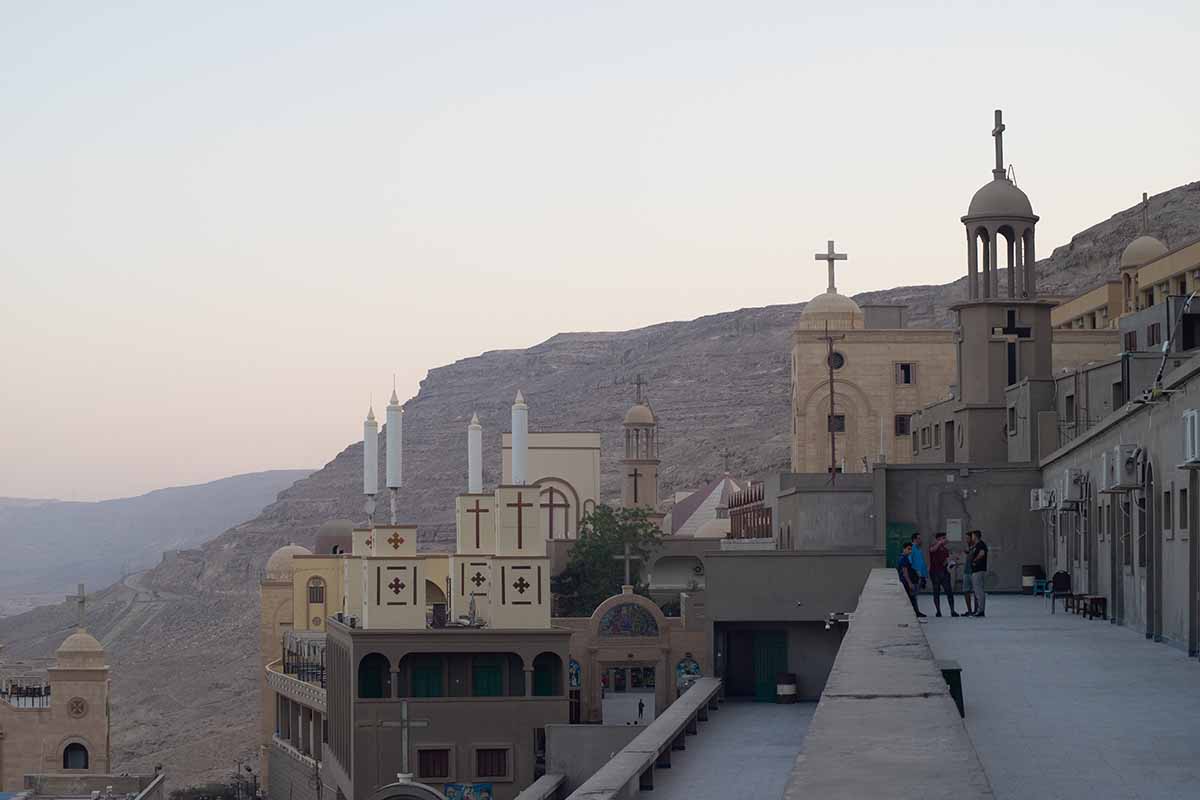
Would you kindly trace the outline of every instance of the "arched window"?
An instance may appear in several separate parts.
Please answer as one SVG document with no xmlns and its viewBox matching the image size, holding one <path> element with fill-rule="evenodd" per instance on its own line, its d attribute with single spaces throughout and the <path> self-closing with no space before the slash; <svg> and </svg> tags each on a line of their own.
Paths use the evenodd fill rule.
<svg viewBox="0 0 1200 800">
<path fill-rule="evenodd" d="M 83 745 L 79 743 L 71 743 L 63 750 L 63 769 L 78 770 L 85 770 L 89 768 L 89 754 L 87 748 Z"/>
<path fill-rule="evenodd" d="M 559 696 L 563 694 L 562 687 L 562 660 L 556 653 L 546 652 L 535 657 L 533 664 L 533 696 Z"/>
<path fill-rule="evenodd" d="M 320 604 L 325 602 L 325 594 L 326 588 L 325 581 L 319 577 L 314 577 L 309 579 L 307 586 L 308 592 L 308 602 L 311 604 Z"/>
<path fill-rule="evenodd" d="M 391 697 L 391 686 L 390 663 L 386 657 L 377 653 L 373 653 L 364 657 L 360 662 L 358 669 L 358 697 L 364 699 L 377 699 Z"/>
</svg>

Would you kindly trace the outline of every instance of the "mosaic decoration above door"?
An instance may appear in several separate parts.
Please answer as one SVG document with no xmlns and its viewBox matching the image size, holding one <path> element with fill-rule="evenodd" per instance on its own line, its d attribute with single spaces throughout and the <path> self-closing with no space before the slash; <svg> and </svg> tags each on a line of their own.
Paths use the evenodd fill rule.
<svg viewBox="0 0 1200 800">
<path fill-rule="evenodd" d="M 604 613 L 599 623 L 599 633 L 603 636 L 659 636 L 659 630 L 656 620 L 652 614 L 640 605 L 633 603 L 626 603 L 615 606 Z"/>
</svg>

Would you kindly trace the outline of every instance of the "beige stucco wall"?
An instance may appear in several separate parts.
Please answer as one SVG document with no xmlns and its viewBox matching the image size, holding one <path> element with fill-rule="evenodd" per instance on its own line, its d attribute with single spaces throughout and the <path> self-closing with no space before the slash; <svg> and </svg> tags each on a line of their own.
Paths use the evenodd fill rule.
<svg viewBox="0 0 1200 800">
<path fill-rule="evenodd" d="M 1052 336 L 1052 347 L 1051 354 L 1052 366 L 1055 374 L 1066 369 L 1077 369 L 1089 363 L 1108 361 L 1119 355 L 1121 348 L 1120 331 L 1114 327 L 1104 329 L 1054 329 Z"/>
<path fill-rule="evenodd" d="M 541 506 L 549 500 L 549 492 L 552 487 L 562 493 L 570 507 L 565 513 L 570 525 L 566 531 L 562 530 L 563 511 L 559 509 L 554 528 L 554 538 L 574 538 L 577 532 L 578 520 L 599 502 L 601 438 L 599 432 L 530 432 L 529 437 L 528 472 L 531 483 L 539 483 L 538 513 L 544 535 L 550 535 L 549 509 Z M 502 484 L 511 483 L 511 434 L 505 432 L 502 436 Z"/>
<path fill-rule="evenodd" d="M 955 377 L 955 347 L 953 330 L 929 329 L 873 330 L 837 330 L 843 338 L 834 342 L 834 349 L 844 355 L 847 363 L 834 374 L 835 413 L 846 415 L 846 432 L 835 435 L 839 464 L 845 456 L 846 472 L 862 472 L 862 457 L 874 464 L 879 455 L 882 422 L 884 455 L 890 463 L 908 463 L 912 456 L 909 436 L 895 436 L 894 416 L 909 413 L 947 396 Z M 799 330 L 793 333 L 792 356 L 793 393 L 792 470 L 798 472 L 825 472 L 829 462 L 829 438 L 827 427 L 829 392 L 826 344 L 823 331 Z M 896 384 L 896 363 L 916 363 L 916 382 L 908 385 Z"/>
<path fill-rule="evenodd" d="M 1098 328 L 1115 324 L 1122 311 L 1123 294 L 1120 280 L 1112 280 L 1057 306 L 1051 310 L 1051 324 L 1056 328 L 1075 323 L 1079 318 L 1092 313 L 1098 313 L 1101 319 L 1097 324 Z"/>
<path fill-rule="evenodd" d="M 51 705 L 46 708 L 17 708 L 0 699 L 0 791 L 22 791 L 25 774 L 64 773 L 62 766 L 63 750 L 73 742 L 81 743 L 88 749 L 90 768 L 65 774 L 104 774 L 110 771 L 109 710 L 109 682 L 107 669 L 53 669 L 49 670 L 52 696 Z M 76 719 L 69 714 L 70 700 L 82 698 L 86 704 L 85 715 Z"/>
</svg>

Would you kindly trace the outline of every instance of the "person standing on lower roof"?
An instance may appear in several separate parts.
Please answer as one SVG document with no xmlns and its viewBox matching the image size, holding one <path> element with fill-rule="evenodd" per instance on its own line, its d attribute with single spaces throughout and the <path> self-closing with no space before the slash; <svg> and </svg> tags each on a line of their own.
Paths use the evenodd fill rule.
<svg viewBox="0 0 1200 800">
<path fill-rule="evenodd" d="M 919 609 L 916 595 L 917 589 L 917 574 L 912 565 L 911 556 L 913 548 L 911 543 L 905 543 L 897 563 L 897 573 L 918 619 L 926 617 Z"/>
<path fill-rule="evenodd" d="M 962 579 L 963 597 L 966 609 L 965 616 L 973 616 L 973 601 L 972 567 L 971 558 L 975 532 L 972 530 L 965 533 L 965 548 L 963 556 L 963 570 Z"/>
<path fill-rule="evenodd" d="M 911 538 L 912 548 L 912 553 L 911 557 L 912 565 L 918 577 L 918 582 L 919 588 L 925 588 L 929 574 L 926 564 L 925 555 L 922 549 L 921 535 L 919 531 L 913 533 Z"/>
<path fill-rule="evenodd" d="M 937 532 L 929 551 L 930 579 L 932 585 L 933 599 L 937 617 L 942 617 L 940 598 L 943 590 L 947 596 L 951 617 L 959 617 L 955 609 L 954 594 L 950 573 L 950 554 L 945 532 Z"/>
<path fill-rule="evenodd" d="M 985 617 L 986 595 L 984 582 L 988 568 L 988 546 L 984 539 L 981 531 L 977 529 L 974 533 L 974 544 L 972 548 L 970 557 L 972 572 L 972 583 L 975 605 L 974 617 Z"/>
</svg>

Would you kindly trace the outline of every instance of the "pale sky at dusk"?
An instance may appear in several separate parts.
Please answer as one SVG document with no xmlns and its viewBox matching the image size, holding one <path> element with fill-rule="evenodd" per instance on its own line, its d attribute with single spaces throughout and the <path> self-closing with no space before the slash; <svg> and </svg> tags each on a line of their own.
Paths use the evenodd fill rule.
<svg viewBox="0 0 1200 800">
<path fill-rule="evenodd" d="M 2 0 L 0 15 L 0 496 L 107 498 L 261 469 L 321 466 L 357 437 L 371 392 L 380 408 L 396 371 L 402 396 L 411 396 L 428 369 L 487 350 L 530 346 L 564 330 L 618 330 L 739 308 L 803 300 L 825 289 L 825 266 L 812 258 L 830 237 L 851 256 L 838 272 L 842 293 L 956 279 L 966 270 L 960 218 L 972 193 L 992 176 L 992 109 L 1005 109 L 1005 155 L 1039 215 L 1039 255 L 1140 198 L 1200 178 L 1200 105 L 1195 102 L 1200 3 L 942 3 L 900 10 L 847 3 L 314 2 L 94 3 Z"/>
</svg>

